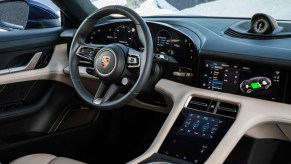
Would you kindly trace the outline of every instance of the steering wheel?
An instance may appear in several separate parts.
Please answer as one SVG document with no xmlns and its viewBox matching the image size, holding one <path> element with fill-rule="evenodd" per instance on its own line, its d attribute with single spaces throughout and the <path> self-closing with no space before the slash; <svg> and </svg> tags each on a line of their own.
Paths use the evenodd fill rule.
<svg viewBox="0 0 291 164">
<path fill-rule="evenodd" d="M 99 9 L 85 19 L 78 29 L 74 37 L 70 48 L 69 59 L 70 76 L 74 87 L 82 99 L 90 105 L 95 108 L 107 110 L 119 108 L 127 104 L 137 96 L 147 81 L 151 71 L 153 59 L 153 43 L 148 26 L 140 16 L 136 12 L 129 8 L 122 6 L 112 5 L 114 6 L 109 6 Z M 86 38 L 95 26 L 99 19 L 112 14 L 120 14 L 130 19 L 135 24 L 140 40 L 144 46 L 144 50 L 143 52 L 135 50 L 122 44 L 99 45 L 86 43 Z M 94 75 L 98 77 L 101 81 L 97 91 L 94 96 L 89 93 L 82 84 L 79 73 L 79 62 L 80 58 L 86 58 L 90 60 L 94 63 Z M 124 87 L 129 85 L 129 83 L 133 83 L 131 88 L 122 97 L 112 100 Z M 91 52 L 92 58 L 88 57 Z M 92 53 L 96 54 L 95 57 Z"/>
</svg>

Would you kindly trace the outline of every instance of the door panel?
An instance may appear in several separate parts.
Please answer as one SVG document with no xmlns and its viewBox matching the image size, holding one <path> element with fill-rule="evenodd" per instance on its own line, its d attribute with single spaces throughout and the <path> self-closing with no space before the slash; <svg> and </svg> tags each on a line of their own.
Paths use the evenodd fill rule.
<svg viewBox="0 0 291 164">
<path fill-rule="evenodd" d="M 57 28 L 39 29 L 5 32 L 0 33 L 0 162 L 8 162 L 21 155 L 44 152 L 58 154 L 62 155 L 66 152 L 81 152 L 80 145 L 83 142 L 89 142 L 89 140 L 80 141 L 87 137 L 82 135 L 83 130 L 91 126 L 99 114 L 99 110 L 93 110 L 85 104 L 83 102 L 72 87 L 69 76 L 65 74 L 63 70 L 68 66 L 67 45 L 62 43 L 59 38 L 60 33 L 64 30 L 58 26 Z M 52 146 L 55 144 L 61 147 Z M 86 129 L 84 133 L 89 133 Z M 44 146 L 41 150 L 38 148 Z M 60 145 L 64 145 L 63 149 Z M 71 144 L 73 146 L 66 146 Z"/>
<path fill-rule="evenodd" d="M 43 88 L 48 89 L 49 85 L 43 85 L 38 82 L 32 81 L 20 83 L 16 83 L 23 81 L 16 78 L 28 71 L 43 68 L 49 64 L 52 53 L 55 46 L 58 42 L 58 37 L 63 30 L 59 27 L 57 28 L 13 31 L 0 33 L 0 84 L 6 84 L 1 86 L 0 95 L 0 123 L 29 115 L 41 109 L 46 103 L 50 97 L 49 93 L 42 96 Z M 10 76 L 14 84 L 10 84 L 10 82 L 5 82 L 5 77 Z M 37 100 L 34 100 L 33 96 L 30 95 L 34 89 L 37 91 L 32 94 L 41 97 Z M 38 80 L 37 76 L 34 80 Z"/>
<path fill-rule="evenodd" d="M 86 145 L 92 143 L 93 139 L 90 133 L 96 133 L 97 128 L 93 124 L 99 114 L 99 110 L 92 109 L 85 105 L 72 87 L 55 81 L 30 81 L 28 82 L 24 82 L 6 85 L 6 87 L 17 87 L 34 85 L 32 91 L 31 89 L 29 98 L 31 102 L 30 109 L 35 109 L 36 111 L 27 115 L 19 117 L 15 119 L 0 123 L 0 162 L 6 163 L 20 156 L 21 156 L 33 153 L 51 153 L 57 155 L 69 157 L 79 153 L 84 149 Z M 39 106 L 33 103 L 32 99 L 37 102 L 47 96 L 48 96 L 48 101 L 43 106 Z M 19 111 L 23 110 L 23 108 L 14 108 Z"/>
<path fill-rule="evenodd" d="M 71 121 L 75 127 L 91 122 L 82 122 L 76 125 L 77 122 L 73 120 L 70 120 L 70 115 L 76 113 L 74 112 L 82 111 L 85 113 L 79 115 L 80 120 L 78 122 L 84 118 L 89 117 L 84 114 L 92 114 L 89 120 L 92 121 L 94 118 L 92 112 L 97 112 L 97 110 L 90 110 L 90 108 L 83 104 L 77 95 L 74 89 L 70 87 L 58 82 L 48 81 L 33 81 L 31 82 L 24 82 L 20 83 L 10 84 L 7 86 L 13 87 L 17 86 L 20 87 L 24 85 L 28 85 L 33 84 L 32 89 L 28 93 L 31 97 L 24 99 L 22 107 L 18 107 L 11 109 L 20 112 L 26 109 L 23 107 L 28 107 L 32 110 L 29 115 L 25 114 L 25 115 L 18 116 L 18 118 L 11 121 L 0 124 L 0 137 L 3 141 L 8 142 L 21 141 L 21 138 L 28 138 L 25 136 L 30 136 L 26 133 L 34 132 L 33 133 L 47 134 L 51 132 L 60 131 L 72 128 L 72 127 L 63 128 Z M 44 97 L 47 97 L 45 102 L 40 103 L 44 105 L 38 105 L 39 100 L 44 99 Z M 34 138 L 32 134 L 30 138 Z M 20 139 L 15 139 L 18 137 Z"/>
</svg>

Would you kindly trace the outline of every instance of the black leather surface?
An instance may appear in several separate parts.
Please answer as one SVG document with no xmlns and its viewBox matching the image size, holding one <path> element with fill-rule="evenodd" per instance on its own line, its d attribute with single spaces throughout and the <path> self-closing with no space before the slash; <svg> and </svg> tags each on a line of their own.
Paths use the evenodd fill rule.
<svg viewBox="0 0 291 164">
<path fill-rule="evenodd" d="M 44 47 L 55 46 L 58 41 L 59 36 L 62 31 L 65 30 L 60 27 L 56 27 L 54 28 L 39 29 L 27 30 L 22 30 L 10 32 L 1 32 L 0 35 L 0 54 L 6 53 L 9 52 L 21 51 L 29 49 Z"/>
</svg>

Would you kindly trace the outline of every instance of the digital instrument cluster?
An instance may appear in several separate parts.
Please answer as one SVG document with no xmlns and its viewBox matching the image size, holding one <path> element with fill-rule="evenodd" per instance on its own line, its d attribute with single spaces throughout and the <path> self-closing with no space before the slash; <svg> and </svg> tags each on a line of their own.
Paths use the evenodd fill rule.
<svg viewBox="0 0 291 164">
<path fill-rule="evenodd" d="M 268 100 L 282 102 L 284 94 L 287 76 L 287 73 L 279 69 L 266 68 L 250 66 L 246 65 L 215 61 L 207 60 L 201 63 L 201 68 L 199 80 L 199 86 L 202 88 L 229 93 L 258 98 Z"/>
<path fill-rule="evenodd" d="M 180 65 L 185 66 L 191 66 L 192 62 L 196 56 L 197 51 L 196 46 L 193 42 L 188 36 L 174 28 L 166 25 L 151 22 L 147 22 L 150 30 L 154 45 L 154 53 L 158 54 L 167 55 L 175 58 Z M 113 23 L 96 26 L 90 33 L 86 39 L 86 43 L 99 44 L 103 44 L 105 45 L 115 43 L 119 43 L 141 51 L 143 51 L 144 47 L 139 40 L 138 35 L 135 24 L 131 22 L 116 22 L 118 23 Z"/>
</svg>

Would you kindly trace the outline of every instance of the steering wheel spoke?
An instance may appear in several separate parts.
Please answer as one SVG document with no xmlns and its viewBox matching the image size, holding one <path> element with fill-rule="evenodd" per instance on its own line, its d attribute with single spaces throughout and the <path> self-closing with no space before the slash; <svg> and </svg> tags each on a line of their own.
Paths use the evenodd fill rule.
<svg viewBox="0 0 291 164">
<path fill-rule="evenodd" d="M 95 104 L 99 105 L 110 100 L 119 93 L 120 88 L 121 87 L 115 84 L 111 84 L 108 88 L 105 83 L 101 82 L 97 91 L 94 97 L 93 102 Z"/>
<path fill-rule="evenodd" d="M 143 52 L 135 50 L 136 49 L 129 48 L 127 59 L 127 68 L 140 68 L 141 64 L 142 52 L 143 54 Z"/>
<path fill-rule="evenodd" d="M 98 52 L 98 51 L 104 47 L 104 45 L 87 44 L 81 44 L 83 45 L 80 45 L 76 53 L 77 53 L 77 56 L 83 59 L 90 60 L 88 61 L 93 61 L 95 56 Z"/>
</svg>

